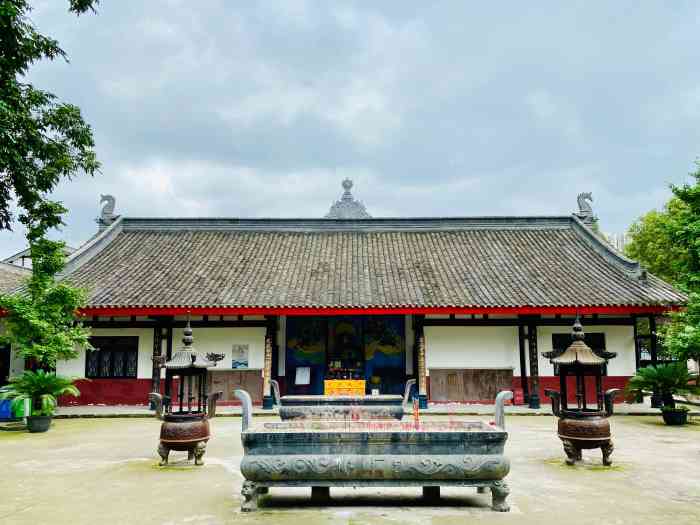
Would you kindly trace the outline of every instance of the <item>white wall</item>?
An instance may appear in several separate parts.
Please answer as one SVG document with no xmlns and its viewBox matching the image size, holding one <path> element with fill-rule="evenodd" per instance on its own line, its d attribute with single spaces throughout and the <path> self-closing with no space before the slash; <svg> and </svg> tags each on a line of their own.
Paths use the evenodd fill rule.
<svg viewBox="0 0 700 525">
<path fill-rule="evenodd" d="M 426 326 L 424 330 L 426 345 L 426 368 L 493 368 L 516 368 L 518 364 L 518 330 L 516 326 L 484 327 L 458 327 Z"/>
<path fill-rule="evenodd" d="M 425 330 L 426 346 L 426 368 L 513 368 L 516 376 L 520 375 L 518 336 L 518 327 L 448 327 L 426 326 Z M 633 326 L 602 325 L 585 327 L 587 331 L 605 334 L 606 350 L 618 353 L 616 357 L 608 363 L 608 376 L 630 376 L 635 374 L 635 353 Z M 571 328 L 567 326 L 538 326 L 538 363 L 540 376 L 553 376 L 553 365 L 540 354 L 552 350 L 552 334 L 571 334 Z M 529 374 L 529 356 L 527 360 Z"/>
<path fill-rule="evenodd" d="M 223 370 L 231 370 L 232 352 L 232 344 L 249 344 L 249 364 L 251 369 L 262 369 L 264 364 L 264 344 L 265 328 L 193 328 L 194 345 L 197 350 L 206 353 L 224 353 L 226 358 L 218 363 L 216 369 Z M 139 340 L 139 348 L 137 377 L 143 379 L 152 378 L 153 332 L 153 328 L 125 328 L 123 329 L 92 329 L 92 336 L 137 336 Z M 57 373 L 65 376 L 82 378 L 85 374 L 85 349 L 80 349 L 78 358 L 57 363 Z M 183 329 L 177 327 L 173 332 L 173 351 L 178 350 L 182 345 Z M 162 353 L 166 351 L 165 341 L 163 341 Z"/>
<path fill-rule="evenodd" d="M 605 334 L 606 351 L 617 352 L 617 356 L 608 362 L 607 372 L 609 376 L 632 376 L 636 373 L 634 334 L 633 326 L 602 325 L 598 326 L 590 326 L 583 326 L 586 332 Z M 540 376 L 553 376 L 553 365 L 545 358 L 541 354 L 552 350 L 552 334 L 571 334 L 571 328 L 566 326 L 538 326 L 538 349 L 539 359 L 538 363 Z"/>
</svg>

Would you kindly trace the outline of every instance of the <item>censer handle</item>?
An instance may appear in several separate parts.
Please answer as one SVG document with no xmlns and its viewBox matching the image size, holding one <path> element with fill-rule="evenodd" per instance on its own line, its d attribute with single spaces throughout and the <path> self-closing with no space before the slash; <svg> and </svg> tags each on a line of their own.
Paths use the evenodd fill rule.
<svg viewBox="0 0 700 525">
<path fill-rule="evenodd" d="M 561 405 L 561 394 L 557 391 L 549 389 L 545 389 L 544 393 L 547 397 L 551 398 L 553 414 L 558 417 L 560 415 L 561 409 L 560 411 Z"/>
<path fill-rule="evenodd" d="M 505 401 L 513 398 L 513 391 L 502 391 L 497 394 L 495 401 L 495 415 L 494 417 L 496 426 L 500 427 L 501 429 L 505 429 Z"/>
<path fill-rule="evenodd" d="M 415 379 L 410 379 L 406 381 L 405 386 L 405 390 L 403 400 L 403 405 L 408 405 L 413 386 L 417 383 Z"/>
<path fill-rule="evenodd" d="M 253 411 L 252 400 L 249 393 L 246 391 L 241 389 L 237 389 L 233 392 L 235 397 L 241 401 L 242 419 L 242 431 L 246 431 L 252 424 L 252 417 Z"/>
<path fill-rule="evenodd" d="M 156 413 L 157 418 L 161 420 L 163 419 L 163 396 L 158 393 L 149 393 L 149 401 L 154 405 Z"/>
<path fill-rule="evenodd" d="M 280 398 L 281 400 L 281 395 L 280 391 L 279 382 L 276 380 L 272 379 L 271 378 L 270 383 L 274 396 L 274 401 L 275 405 L 279 406 L 281 403 Z"/>
<path fill-rule="evenodd" d="M 621 390 L 619 389 L 610 389 L 605 392 L 604 397 L 605 411 L 607 418 L 613 414 L 614 406 L 614 400 L 616 396 Z"/>
<path fill-rule="evenodd" d="M 209 419 L 214 418 L 216 414 L 217 402 L 223 395 L 222 390 L 217 392 L 211 392 L 208 397 L 207 406 L 207 418 Z"/>
</svg>

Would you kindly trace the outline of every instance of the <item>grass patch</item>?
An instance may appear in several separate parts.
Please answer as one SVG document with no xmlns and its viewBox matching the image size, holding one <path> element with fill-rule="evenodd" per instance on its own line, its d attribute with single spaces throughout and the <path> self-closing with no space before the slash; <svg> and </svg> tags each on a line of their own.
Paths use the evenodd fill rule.
<svg viewBox="0 0 700 525">
<path fill-rule="evenodd" d="M 566 465 L 564 458 L 558 457 L 556 458 L 549 458 L 544 460 L 544 463 L 550 466 L 558 467 L 564 470 L 573 471 L 607 472 L 618 472 L 627 470 L 627 467 L 614 462 L 612 466 L 605 466 L 600 463 L 595 463 L 584 460 L 583 462 L 579 462 L 572 466 Z"/>
</svg>

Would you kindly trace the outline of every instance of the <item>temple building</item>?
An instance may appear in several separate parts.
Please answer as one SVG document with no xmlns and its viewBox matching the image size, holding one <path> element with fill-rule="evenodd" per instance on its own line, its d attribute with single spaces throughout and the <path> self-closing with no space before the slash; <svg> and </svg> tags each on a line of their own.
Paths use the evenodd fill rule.
<svg viewBox="0 0 700 525">
<path fill-rule="evenodd" d="M 373 218 L 351 193 L 352 183 L 346 179 L 342 196 L 324 218 L 277 219 L 128 217 L 114 214 L 114 200 L 98 222 L 102 231 L 70 256 L 63 279 L 89 290 L 89 304 L 81 313 L 83 322 L 92 328 L 94 349 L 57 366 L 60 374 L 91 379 L 79 382 L 82 395 L 75 403 L 146 404 L 148 393 L 158 388 L 162 372 L 154 363 L 176 351 L 189 317 L 199 352 L 225 354 L 209 377 L 214 389 L 224 391 L 224 401 L 233 402 L 232 389 L 242 386 L 267 408 L 271 403 L 270 379 L 278 380 L 282 393 L 317 394 L 349 390 L 367 393 L 402 393 L 406 379 L 416 378 L 420 403 L 491 401 L 501 389 L 516 389 L 518 400 L 537 407 L 545 388 L 558 385 L 552 365 L 541 353 L 568 347 L 573 319 L 578 315 L 586 329 L 586 343 L 593 348 L 618 353 L 604 370 L 604 387 L 622 387 L 635 372 L 647 350 L 655 361 L 656 342 L 653 324 L 658 314 L 683 305 L 687 297 L 619 253 L 595 232 L 590 194 L 580 194 L 578 211 L 570 215 L 537 217 Z M 646 335 L 636 332 L 640 319 L 651 329 Z"/>
</svg>

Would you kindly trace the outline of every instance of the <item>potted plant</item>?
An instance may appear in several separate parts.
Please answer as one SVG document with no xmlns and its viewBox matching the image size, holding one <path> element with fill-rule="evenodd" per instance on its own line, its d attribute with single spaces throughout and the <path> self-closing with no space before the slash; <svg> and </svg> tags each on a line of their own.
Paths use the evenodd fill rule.
<svg viewBox="0 0 700 525">
<path fill-rule="evenodd" d="M 62 395 L 79 396 L 80 392 L 74 384 L 72 379 L 59 376 L 43 370 L 35 371 L 26 371 L 21 375 L 11 380 L 0 395 L 0 399 L 12 399 L 13 409 L 27 400 L 31 401 L 31 415 L 27 415 L 27 425 L 29 432 L 46 432 L 49 428 L 57 403 L 57 398 Z"/>
<path fill-rule="evenodd" d="M 651 365 L 641 369 L 629 381 L 626 389 L 629 394 L 645 396 L 657 392 L 661 397 L 663 405 L 661 410 L 664 422 L 669 425 L 682 425 L 686 423 L 688 411 L 687 407 L 681 406 L 677 407 L 674 396 L 694 393 L 700 390 L 697 386 L 689 384 L 691 377 L 685 362 L 674 362 L 676 363 L 660 364 L 655 366 Z"/>
</svg>

